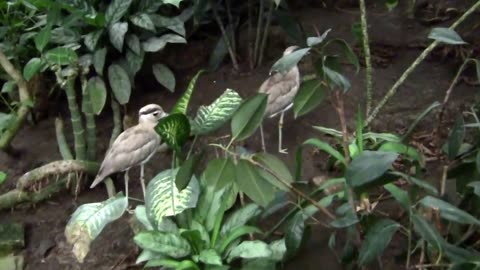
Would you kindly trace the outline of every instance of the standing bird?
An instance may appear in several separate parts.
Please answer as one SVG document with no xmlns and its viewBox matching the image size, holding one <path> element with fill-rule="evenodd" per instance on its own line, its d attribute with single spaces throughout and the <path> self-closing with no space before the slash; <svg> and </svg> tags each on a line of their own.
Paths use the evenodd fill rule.
<svg viewBox="0 0 480 270">
<path fill-rule="evenodd" d="M 108 150 L 97 175 L 90 188 L 94 188 L 108 176 L 114 173 L 121 172 L 125 172 L 125 189 L 127 199 L 128 197 L 128 173 L 129 169 L 140 164 L 141 168 L 140 178 L 144 197 L 146 192 L 144 177 L 144 164 L 156 153 L 161 141 L 160 137 L 154 129 L 160 119 L 167 116 L 162 107 L 156 104 L 150 104 L 143 107 L 139 110 L 139 119 L 138 124 L 123 131 L 115 140 Z"/>
<path fill-rule="evenodd" d="M 293 105 L 293 100 L 300 86 L 300 74 L 297 65 L 294 65 L 288 72 L 284 73 L 278 72 L 272 75 L 265 81 L 264 81 L 259 90 L 259 93 L 265 93 L 268 95 L 266 111 L 265 112 L 265 116 L 272 118 L 279 114 L 280 114 L 280 119 L 278 125 L 279 138 L 278 147 L 279 153 L 287 154 L 287 149 L 282 149 L 282 132 L 284 113 L 290 109 Z M 283 51 L 283 56 L 288 55 L 298 48 L 298 46 L 290 46 Z M 262 148 L 265 153 L 266 150 L 263 129 L 262 124 L 260 128 L 262 143 Z"/>
</svg>

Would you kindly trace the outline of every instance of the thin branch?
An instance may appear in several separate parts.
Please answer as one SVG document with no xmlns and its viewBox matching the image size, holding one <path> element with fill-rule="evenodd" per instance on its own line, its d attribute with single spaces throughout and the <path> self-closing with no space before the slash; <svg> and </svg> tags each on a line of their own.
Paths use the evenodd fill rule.
<svg viewBox="0 0 480 270">
<path fill-rule="evenodd" d="M 214 16 L 215 19 L 221 31 L 223 39 L 228 49 L 229 54 L 233 65 L 235 70 L 239 70 L 239 66 L 236 57 L 235 52 L 229 39 L 229 36 L 225 29 L 225 28 L 218 14 L 216 6 L 213 4 L 212 8 Z M 232 26 L 232 32 L 233 30 L 233 24 Z"/>
<path fill-rule="evenodd" d="M 262 65 L 265 47 L 268 36 L 269 28 L 271 23 L 271 19 L 273 11 L 274 6 L 275 4 L 273 0 L 271 0 L 267 15 L 265 28 L 264 31 L 260 47 L 260 53 L 258 61 L 258 66 L 260 66 Z"/>
<path fill-rule="evenodd" d="M 62 157 L 65 160 L 70 160 L 74 159 L 73 155 L 64 135 L 64 124 L 62 119 L 60 118 L 56 118 L 55 121 L 55 127 L 57 143 Z"/>
<path fill-rule="evenodd" d="M 255 40 L 254 51 L 253 62 L 254 64 L 257 63 L 258 56 L 259 50 L 258 52 L 261 38 L 261 31 L 263 19 L 264 0 L 259 0 L 260 5 L 259 6 L 258 17 L 256 35 Z"/>
<path fill-rule="evenodd" d="M 364 55 L 365 59 L 366 71 L 366 95 L 367 99 L 366 108 L 366 115 L 369 115 L 371 109 L 371 105 L 373 97 L 373 90 L 372 71 L 372 67 L 370 51 L 369 43 L 368 28 L 366 10 L 365 4 L 365 0 L 359 0 L 361 15 L 361 19 L 362 39 Z"/>
</svg>

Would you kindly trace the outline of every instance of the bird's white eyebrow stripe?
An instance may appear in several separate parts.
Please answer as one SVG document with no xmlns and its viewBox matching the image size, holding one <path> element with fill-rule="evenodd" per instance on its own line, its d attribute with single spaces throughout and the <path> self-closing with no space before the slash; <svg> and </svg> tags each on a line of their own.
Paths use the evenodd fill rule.
<svg viewBox="0 0 480 270">
<path fill-rule="evenodd" d="M 153 108 L 148 110 L 142 111 L 141 110 L 140 114 L 149 114 L 159 110 L 158 108 Z"/>
</svg>

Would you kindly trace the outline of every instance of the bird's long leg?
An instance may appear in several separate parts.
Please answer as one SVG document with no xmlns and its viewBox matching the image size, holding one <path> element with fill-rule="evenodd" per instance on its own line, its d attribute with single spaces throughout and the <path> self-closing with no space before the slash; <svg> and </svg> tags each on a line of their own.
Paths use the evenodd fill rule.
<svg viewBox="0 0 480 270">
<path fill-rule="evenodd" d="M 280 115 L 280 119 L 278 124 L 279 140 L 278 145 L 278 149 L 279 153 L 286 154 L 288 154 L 287 149 L 283 149 L 282 146 L 282 132 L 284 117 L 284 113 L 286 112 L 282 111 Z"/>
<path fill-rule="evenodd" d="M 261 140 L 262 144 L 262 148 L 263 152 L 266 152 L 266 149 L 264 135 L 263 128 L 263 124 L 261 124 L 260 127 Z"/>
<path fill-rule="evenodd" d="M 144 164 L 141 164 L 141 170 L 140 174 L 141 186 L 142 186 L 144 201 L 146 198 L 146 189 L 144 175 Z"/>
<path fill-rule="evenodd" d="M 125 192 L 127 200 L 128 202 L 128 184 L 129 180 L 128 171 L 127 169 L 125 172 L 124 178 L 125 182 Z"/>
</svg>

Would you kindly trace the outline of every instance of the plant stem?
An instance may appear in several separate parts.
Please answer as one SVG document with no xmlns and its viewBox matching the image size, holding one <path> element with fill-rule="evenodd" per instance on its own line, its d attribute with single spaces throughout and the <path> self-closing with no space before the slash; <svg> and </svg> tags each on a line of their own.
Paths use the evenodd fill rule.
<svg viewBox="0 0 480 270">
<path fill-rule="evenodd" d="M 83 95 L 82 102 L 82 110 L 84 114 L 85 118 L 87 147 L 87 160 L 93 161 L 96 160 L 96 125 L 92 107 L 90 95 L 86 89 L 87 83 L 86 75 L 82 71 L 81 78 L 81 82 Z"/>
<path fill-rule="evenodd" d="M 369 115 L 365 123 L 365 126 L 368 126 L 371 122 L 377 115 L 386 103 L 398 90 L 398 89 L 413 71 L 439 43 L 439 42 L 435 40 L 431 43 L 405 71 L 401 76 L 389 90 L 383 98 L 379 103 L 373 110 Z M 454 29 L 461 23 L 477 9 L 480 5 L 480 1 L 478 1 L 470 7 L 460 18 L 451 25 L 449 29 Z"/>
<path fill-rule="evenodd" d="M 63 130 L 64 125 L 63 120 L 60 118 L 56 118 L 55 121 L 55 126 L 57 143 L 62 157 L 65 160 L 73 160 L 74 158 L 69 146 L 67 142 L 64 133 L 64 128 Z"/>
<path fill-rule="evenodd" d="M 112 132 L 110 141 L 109 145 L 111 146 L 122 130 L 122 125 L 120 108 L 119 104 L 115 101 L 113 97 L 112 96 L 111 102 L 111 106 L 113 113 L 113 120 L 114 126 Z"/>
<path fill-rule="evenodd" d="M 10 77 L 14 80 L 18 87 L 20 102 L 20 106 L 16 114 L 16 116 L 5 131 L 1 134 L 0 139 L 0 150 L 5 151 L 10 148 L 10 144 L 16 134 L 22 126 L 27 116 L 30 111 L 30 108 L 27 101 L 32 99 L 31 98 L 27 85 L 20 71 L 16 69 L 12 63 L 8 59 L 0 48 L 0 65 Z"/>
<path fill-rule="evenodd" d="M 230 42 L 228 33 L 227 33 L 223 24 L 218 14 L 217 9 L 214 3 L 212 3 L 212 8 L 214 16 L 215 19 L 221 31 L 223 38 L 224 41 L 227 47 L 234 69 L 238 71 L 240 69 L 239 68 L 236 57 L 235 52 Z M 233 24 L 232 26 L 232 32 L 233 30 Z"/>
<path fill-rule="evenodd" d="M 86 154 L 85 133 L 80 113 L 76 99 L 75 90 L 75 77 L 71 77 L 67 79 L 64 89 L 67 96 L 68 103 L 69 109 L 71 115 L 71 119 L 74 137 L 74 141 L 75 155 L 76 160 L 86 160 Z"/>
<path fill-rule="evenodd" d="M 192 143 L 190 147 L 189 151 L 187 155 L 186 160 L 188 160 L 191 155 L 192 152 L 195 144 L 197 140 L 198 136 L 196 135 L 195 135 Z"/>
<path fill-rule="evenodd" d="M 256 34 L 254 51 L 254 55 L 253 59 L 254 59 L 253 63 L 256 64 L 257 62 L 261 37 L 261 31 L 263 19 L 264 0 L 259 0 L 259 6 L 258 17 Z"/>
<path fill-rule="evenodd" d="M 227 14 L 229 24 L 232 30 L 235 29 L 233 20 L 231 10 L 230 0 L 225 0 L 225 2 Z M 237 52 L 236 47 L 235 35 L 236 34 L 232 33 L 231 40 L 231 45 L 234 52 Z M 232 32 L 234 32 L 233 30 Z"/>
<path fill-rule="evenodd" d="M 373 97 L 373 91 L 372 70 L 371 57 L 370 52 L 369 41 L 368 30 L 367 17 L 367 13 L 365 5 L 365 0 L 359 0 L 360 9 L 361 13 L 361 19 L 362 39 L 364 55 L 365 59 L 366 71 L 366 96 L 367 100 L 366 105 L 366 115 L 368 116 L 371 109 L 371 105 Z"/>
<path fill-rule="evenodd" d="M 250 69 L 253 69 L 254 65 L 253 52 L 254 46 L 252 42 L 252 35 L 253 29 L 252 25 L 253 11 L 253 0 L 248 0 L 247 4 L 248 12 L 247 28 L 248 44 L 248 53 L 249 63 Z"/>
<path fill-rule="evenodd" d="M 269 9 L 267 15 L 266 23 L 260 47 L 259 57 L 258 62 L 258 66 L 261 66 L 263 61 L 264 52 L 267 38 L 268 36 L 269 28 L 271 23 L 271 19 L 273 11 L 274 5 L 275 4 L 273 0 L 271 0 L 270 3 Z"/>
</svg>

